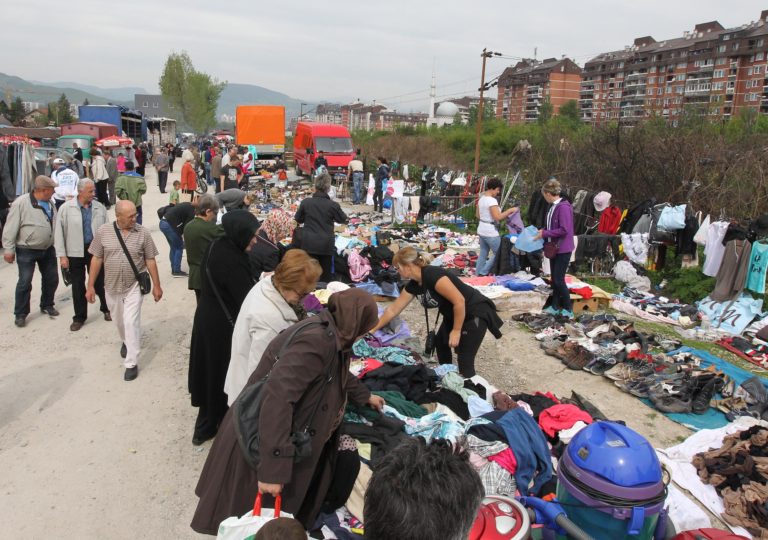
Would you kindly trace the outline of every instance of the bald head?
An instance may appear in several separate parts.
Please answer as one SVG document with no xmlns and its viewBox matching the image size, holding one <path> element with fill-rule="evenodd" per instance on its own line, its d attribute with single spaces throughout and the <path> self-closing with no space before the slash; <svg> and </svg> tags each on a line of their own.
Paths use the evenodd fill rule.
<svg viewBox="0 0 768 540">
<path fill-rule="evenodd" d="M 128 230 L 133 228 L 136 224 L 137 212 L 135 205 L 131 201 L 121 200 L 117 202 L 115 209 L 116 220 L 119 228 L 123 230 Z"/>
</svg>

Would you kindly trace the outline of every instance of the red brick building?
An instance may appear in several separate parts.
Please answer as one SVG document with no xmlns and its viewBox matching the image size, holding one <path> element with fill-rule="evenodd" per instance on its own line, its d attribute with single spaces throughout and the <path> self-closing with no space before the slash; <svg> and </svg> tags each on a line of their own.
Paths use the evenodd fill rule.
<svg viewBox="0 0 768 540">
<path fill-rule="evenodd" d="M 578 65 L 568 58 L 557 59 L 551 58 L 541 61 L 528 59 L 519 62 L 514 66 L 507 68 L 498 79 L 498 98 L 496 104 L 496 116 L 512 124 L 536 121 L 539 117 L 541 105 L 547 100 L 551 103 L 556 115 L 562 105 L 571 100 L 578 101 L 582 70 Z"/>
</svg>

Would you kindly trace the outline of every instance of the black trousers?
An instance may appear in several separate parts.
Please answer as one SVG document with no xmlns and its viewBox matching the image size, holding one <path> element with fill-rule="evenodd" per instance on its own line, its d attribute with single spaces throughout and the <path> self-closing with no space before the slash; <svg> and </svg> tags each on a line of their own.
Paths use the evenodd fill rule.
<svg viewBox="0 0 768 540">
<path fill-rule="evenodd" d="M 383 191 L 380 189 L 374 189 L 373 197 L 374 209 L 379 212 L 383 212 Z"/>
<path fill-rule="evenodd" d="M 552 292 L 551 306 L 555 309 L 572 311 L 572 305 L 569 291 L 565 281 L 565 277 L 571 256 L 570 252 L 556 255 L 553 259 L 550 259 L 550 269 L 553 293 Z"/>
<path fill-rule="evenodd" d="M 226 401 L 226 396 L 222 391 L 223 398 L 220 402 L 211 405 L 199 406 L 198 414 L 195 425 L 193 438 L 210 439 L 216 435 L 219 426 L 228 409 Z"/>
<path fill-rule="evenodd" d="M 484 320 L 468 315 L 461 329 L 460 345 L 455 348 L 459 371 L 464 378 L 469 378 L 475 376 L 475 357 L 487 331 L 487 325 Z M 436 333 L 435 350 L 440 364 L 452 364 L 453 357 L 449 344 L 449 336 L 453 325 L 448 326 L 444 320 Z"/>
<path fill-rule="evenodd" d="M 158 175 L 159 187 L 161 193 L 166 193 L 166 188 L 168 175 L 168 171 L 158 171 Z"/>
<path fill-rule="evenodd" d="M 92 256 L 88 251 L 88 246 L 85 246 L 85 257 L 69 257 L 69 265 L 72 282 L 72 295 L 74 311 L 73 321 L 85 323 L 87 317 L 87 301 L 85 297 L 86 289 L 86 272 L 90 273 L 90 265 Z M 110 312 L 106 300 L 104 286 L 104 271 L 102 270 L 98 275 L 95 282 L 95 289 L 100 302 L 100 311 L 104 313 Z"/>
<path fill-rule="evenodd" d="M 108 193 L 108 180 L 103 180 L 101 181 L 95 182 L 97 200 L 102 204 L 109 207 L 110 203 Z"/>
<path fill-rule="evenodd" d="M 309 254 L 314 258 L 320 263 L 322 269 L 322 273 L 319 279 L 319 281 L 327 283 L 334 280 L 333 263 L 333 255 L 327 255 Z"/>
</svg>

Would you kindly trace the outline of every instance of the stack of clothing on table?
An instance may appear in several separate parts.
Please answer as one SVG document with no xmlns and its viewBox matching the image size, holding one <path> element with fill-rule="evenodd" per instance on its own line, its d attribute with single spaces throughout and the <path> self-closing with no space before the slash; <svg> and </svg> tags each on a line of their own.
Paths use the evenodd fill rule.
<svg viewBox="0 0 768 540">
<path fill-rule="evenodd" d="M 768 539 L 768 429 L 761 426 L 755 426 L 746 430 L 726 436 L 721 447 L 697 454 L 692 462 L 703 482 L 712 485 L 723 500 L 725 512 L 720 516 L 730 525 L 743 527 L 756 538 Z"/>
<path fill-rule="evenodd" d="M 695 306 L 673 301 L 668 298 L 628 287 L 624 287 L 621 293 L 613 296 L 612 307 L 617 310 L 647 320 L 681 326 L 688 326 L 696 322 L 699 309 Z"/>
</svg>

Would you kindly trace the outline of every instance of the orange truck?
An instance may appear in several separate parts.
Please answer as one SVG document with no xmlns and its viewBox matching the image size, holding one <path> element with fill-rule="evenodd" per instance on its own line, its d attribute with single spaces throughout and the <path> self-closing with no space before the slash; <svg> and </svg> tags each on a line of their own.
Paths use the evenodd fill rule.
<svg viewBox="0 0 768 540">
<path fill-rule="evenodd" d="M 240 146 L 254 146 L 257 154 L 256 161 L 261 163 L 283 158 L 285 150 L 285 110 L 284 106 L 260 105 L 244 105 L 236 107 L 235 136 L 235 143 Z"/>
</svg>

